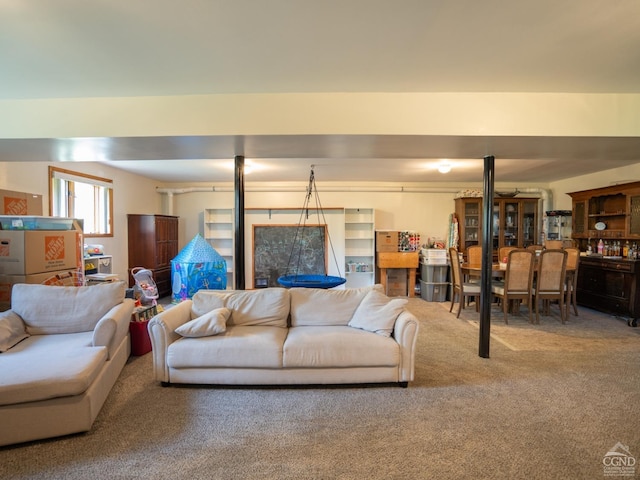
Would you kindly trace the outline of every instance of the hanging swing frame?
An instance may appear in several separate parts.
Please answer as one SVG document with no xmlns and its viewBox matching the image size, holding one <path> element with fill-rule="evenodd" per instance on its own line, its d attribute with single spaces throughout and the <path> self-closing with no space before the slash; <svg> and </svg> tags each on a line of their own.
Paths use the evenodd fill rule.
<svg viewBox="0 0 640 480">
<path fill-rule="evenodd" d="M 309 274 L 299 273 L 301 261 L 303 255 L 302 248 L 304 241 L 305 228 L 312 227 L 306 223 L 311 215 L 309 211 L 315 209 L 318 221 L 316 226 L 325 230 L 326 238 L 322 245 L 324 258 L 326 259 L 326 243 L 328 243 L 339 275 L 340 270 L 329 232 L 328 226 L 319 197 L 315 181 L 314 165 L 311 165 L 309 181 L 306 194 L 295 233 L 285 275 L 278 278 L 278 283 L 287 288 L 300 287 L 329 289 L 343 284 L 347 281 L 345 277 L 328 275 L 327 262 L 324 262 L 325 274 Z M 294 272 L 290 274 L 293 258 L 297 258 Z M 311 206 L 312 197 L 315 201 L 315 207 Z"/>
</svg>

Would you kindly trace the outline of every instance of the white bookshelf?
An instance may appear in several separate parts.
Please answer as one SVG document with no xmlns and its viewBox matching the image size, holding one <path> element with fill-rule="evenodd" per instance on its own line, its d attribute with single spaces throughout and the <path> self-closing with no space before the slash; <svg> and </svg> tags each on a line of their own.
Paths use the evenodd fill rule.
<svg viewBox="0 0 640 480">
<path fill-rule="evenodd" d="M 370 208 L 345 208 L 345 262 L 346 288 L 356 288 L 364 286 L 373 285 L 375 280 L 375 210 Z"/>
<path fill-rule="evenodd" d="M 234 282 L 234 213 L 232 208 L 210 208 L 204 210 L 204 237 L 224 259 L 227 265 L 227 288 L 234 288 Z"/>
</svg>

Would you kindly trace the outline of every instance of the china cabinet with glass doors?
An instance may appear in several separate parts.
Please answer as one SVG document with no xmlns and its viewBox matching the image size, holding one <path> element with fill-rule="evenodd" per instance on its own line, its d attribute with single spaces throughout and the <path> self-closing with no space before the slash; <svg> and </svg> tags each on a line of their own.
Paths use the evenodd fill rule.
<svg viewBox="0 0 640 480">
<path fill-rule="evenodd" d="M 513 246 L 525 249 L 528 245 L 536 244 L 539 234 L 538 220 L 539 216 L 538 211 L 539 198 L 494 198 L 492 214 L 493 229 L 492 246 L 495 253 L 500 248 L 506 246 Z M 483 198 L 455 198 L 455 210 L 458 221 L 460 242 L 458 247 L 464 254 L 469 246 L 481 244 L 482 238 L 482 218 Z"/>
</svg>

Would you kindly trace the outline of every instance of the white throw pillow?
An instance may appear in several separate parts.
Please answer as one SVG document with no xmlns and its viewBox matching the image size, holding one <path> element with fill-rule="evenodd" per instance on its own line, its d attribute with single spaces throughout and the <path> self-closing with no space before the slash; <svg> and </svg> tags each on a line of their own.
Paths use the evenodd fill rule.
<svg viewBox="0 0 640 480">
<path fill-rule="evenodd" d="M 29 336 L 26 330 L 24 322 L 17 314 L 11 311 L 0 312 L 0 353 L 5 352 L 18 343 Z"/>
<path fill-rule="evenodd" d="M 226 322 L 231 314 L 231 310 L 227 308 L 217 308 L 178 327 L 175 332 L 184 337 L 201 337 L 215 335 L 226 332 Z"/>
<path fill-rule="evenodd" d="M 384 294 L 376 290 L 372 290 L 367 294 L 358 307 L 348 324 L 351 327 L 369 331 L 386 337 L 390 336 L 392 332 L 397 318 L 403 309 L 404 305 L 408 303 L 408 299 L 391 299 Z"/>
</svg>

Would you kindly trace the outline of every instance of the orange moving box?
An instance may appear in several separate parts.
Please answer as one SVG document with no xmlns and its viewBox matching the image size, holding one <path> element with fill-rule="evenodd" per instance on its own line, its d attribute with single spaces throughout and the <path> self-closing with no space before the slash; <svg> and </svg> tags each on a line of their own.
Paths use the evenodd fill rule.
<svg viewBox="0 0 640 480">
<path fill-rule="evenodd" d="M 2 215 L 43 215 L 42 200 L 42 195 L 4 190 L 0 190 L 0 207 Z"/>
<path fill-rule="evenodd" d="M 24 275 L 78 268 L 78 250 L 77 231 L 35 230 L 0 230 L 0 274 Z"/>
<path fill-rule="evenodd" d="M 14 284 L 18 283 L 39 284 L 45 283 L 66 286 L 78 286 L 78 274 L 76 269 L 71 270 L 66 270 L 26 275 L 0 275 L 0 311 L 10 310 L 12 288 Z"/>
</svg>

